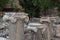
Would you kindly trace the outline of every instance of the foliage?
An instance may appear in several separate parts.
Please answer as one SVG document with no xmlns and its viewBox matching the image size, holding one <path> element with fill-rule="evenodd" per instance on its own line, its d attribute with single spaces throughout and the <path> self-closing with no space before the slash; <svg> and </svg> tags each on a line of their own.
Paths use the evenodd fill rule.
<svg viewBox="0 0 60 40">
<path fill-rule="evenodd" d="M 0 11 L 4 8 L 6 7 L 6 2 L 7 4 L 8 0 L 0 0 Z"/>
<path fill-rule="evenodd" d="M 55 5 L 58 9 L 58 11 L 57 15 L 60 16 L 60 0 L 54 0 L 55 4 Z"/>
<path fill-rule="evenodd" d="M 29 16 L 32 17 L 39 17 L 40 8 L 38 4 L 37 0 L 19 0 L 20 2 L 20 3 L 24 9 L 25 12 L 29 13 Z M 37 15 L 37 13 L 38 13 L 38 14 Z"/>
<path fill-rule="evenodd" d="M 16 3 L 15 5 L 14 0 L 9 0 L 9 3 L 11 3 L 11 5 L 13 8 L 17 8 Z"/>
<path fill-rule="evenodd" d="M 60 17 L 60 11 L 57 15 Z"/>
<path fill-rule="evenodd" d="M 13 0 L 0 0 L 0 11 L 4 8 L 5 8 L 7 3 L 9 2 L 13 8 L 17 8 L 16 5 Z"/>
<path fill-rule="evenodd" d="M 60 1 L 59 0 L 19 0 L 20 1 L 20 5 L 22 5 L 23 8 L 24 8 L 25 12 L 29 13 L 30 16 L 34 16 L 38 14 L 39 15 L 44 12 L 44 14 L 46 14 L 46 12 L 48 9 L 50 9 L 50 8 L 55 8 L 55 7 L 58 7 L 58 10 L 60 10 Z M 42 12 L 40 13 L 40 12 Z M 39 13 L 40 13 L 40 14 Z"/>
<path fill-rule="evenodd" d="M 21 4 L 24 9 L 24 12 L 28 13 L 30 17 L 39 17 L 44 11 L 44 14 L 46 14 L 46 10 L 48 12 L 47 10 L 51 8 L 58 7 L 59 13 L 60 11 L 60 1 L 58 0 L 19 0 L 20 4 L 20 6 Z M 10 2 L 13 7 L 13 8 L 17 8 L 13 0 L 0 0 L 0 10 L 1 10 L 6 7 L 6 3 Z"/>
</svg>

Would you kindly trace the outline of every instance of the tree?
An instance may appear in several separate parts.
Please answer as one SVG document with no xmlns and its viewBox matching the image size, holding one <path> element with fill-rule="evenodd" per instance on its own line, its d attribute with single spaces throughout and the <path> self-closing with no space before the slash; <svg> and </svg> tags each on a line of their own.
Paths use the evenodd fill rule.
<svg viewBox="0 0 60 40">
<path fill-rule="evenodd" d="M 0 11 L 4 8 L 6 7 L 6 3 L 8 3 L 8 0 L 0 0 Z"/>
<path fill-rule="evenodd" d="M 19 0 L 20 4 L 20 6 L 21 4 L 24 9 L 24 13 L 25 12 L 29 14 L 29 17 L 39 17 L 40 13 L 39 15 L 40 9 L 40 8 L 38 4 L 37 0 Z M 38 14 L 37 15 L 37 13 L 38 13 Z"/>
<path fill-rule="evenodd" d="M 10 3 L 13 8 L 17 8 L 21 9 L 23 8 L 19 5 L 19 1 L 17 0 L 0 0 L 0 10 L 3 10 L 1 9 L 6 8 L 7 4 Z"/>
<path fill-rule="evenodd" d="M 30 16 L 32 16 L 36 17 L 35 14 L 36 16 L 38 12 L 38 16 L 39 15 L 44 14 L 45 16 L 48 12 L 49 14 L 48 9 L 52 9 L 56 7 L 58 7 L 58 10 L 60 10 L 60 1 L 58 0 L 19 0 L 20 4 L 21 5 L 22 5 L 25 11 L 25 12 L 29 13 Z M 40 13 L 41 14 L 39 14 L 39 13 Z"/>
<path fill-rule="evenodd" d="M 18 9 L 19 8 L 21 10 L 22 10 L 22 6 L 20 5 L 19 4 L 19 0 L 14 0 L 14 2 Z"/>
<path fill-rule="evenodd" d="M 17 9 L 17 8 L 21 10 L 22 10 L 22 6 L 19 5 L 19 0 L 9 0 L 9 2 L 13 8 Z"/>
<path fill-rule="evenodd" d="M 50 0 L 39 0 L 39 4 L 41 9 L 41 12 L 39 13 L 46 15 L 47 14 L 47 10 L 53 7 L 52 1 Z"/>
<path fill-rule="evenodd" d="M 57 15 L 60 16 L 60 0 L 53 0 L 55 4 L 55 8 L 56 6 L 58 11 Z"/>
</svg>

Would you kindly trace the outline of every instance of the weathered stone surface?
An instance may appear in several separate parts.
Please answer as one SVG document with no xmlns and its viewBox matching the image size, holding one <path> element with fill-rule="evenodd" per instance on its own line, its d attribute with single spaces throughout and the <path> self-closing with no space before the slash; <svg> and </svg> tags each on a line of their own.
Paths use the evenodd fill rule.
<svg viewBox="0 0 60 40">
<path fill-rule="evenodd" d="M 60 37 L 60 25 L 57 25 L 56 34 L 56 36 Z"/>
<path fill-rule="evenodd" d="M 8 39 L 1 37 L 0 36 L 0 40 L 8 40 Z"/>
<path fill-rule="evenodd" d="M 22 12 L 20 13 L 13 13 L 9 12 L 11 13 L 5 13 L 4 18 L 3 16 L 3 20 L 6 24 L 7 21 L 8 25 L 9 32 L 10 38 L 12 40 L 24 40 L 24 23 L 25 19 L 27 16 L 28 15 Z"/>
</svg>

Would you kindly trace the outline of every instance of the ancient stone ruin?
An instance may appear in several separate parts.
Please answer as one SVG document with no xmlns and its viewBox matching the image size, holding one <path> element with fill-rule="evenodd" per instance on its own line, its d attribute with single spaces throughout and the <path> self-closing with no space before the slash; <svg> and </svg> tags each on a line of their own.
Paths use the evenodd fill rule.
<svg viewBox="0 0 60 40">
<path fill-rule="evenodd" d="M 4 26 L 6 26 L 8 28 L 9 32 L 9 34 L 10 40 L 24 40 L 24 21 L 26 24 L 29 20 L 28 15 L 22 12 L 19 12 L 15 13 L 17 12 L 11 13 L 13 12 L 9 12 L 5 13 L 5 15 L 3 17 Z"/>
</svg>

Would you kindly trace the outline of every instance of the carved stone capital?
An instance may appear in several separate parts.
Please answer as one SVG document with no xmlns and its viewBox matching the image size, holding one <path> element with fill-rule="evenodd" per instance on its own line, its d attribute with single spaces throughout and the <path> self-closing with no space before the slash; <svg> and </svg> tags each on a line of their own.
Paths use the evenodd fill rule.
<svg viewBox="0 0 60 40">
<path fill-rule="evenodd" d="M 3 21 L 7 21 L 8 20 L 12 22 L 13 23 L 15 23 L 18 19 L 21 20 L 28 21 L 29 19 L 28 15 L 27 14 L 23 12 L 21 12 L 17 13 L 19 12 L 15 13 L 9 12 L 11 13 L 5 13 L 5 15 L 3 17 Z"/>
<path fill-rule="evenodd" d="M 28 15 L 22 12 L 21 13 L 17 13 L 16 12 L 15 17 L 21 19 L 25 19 L 27 16 Z"/>
<path fill-rule="evenodd" d="M 16 12 L 15 17 L 18 21 L 18 19 L 24 21 L 24 22 L 28 22 L 29 20 L 28 14 L 27 14 L 23 12 L 19 13 L 17 13 Z"/>
</svg>

